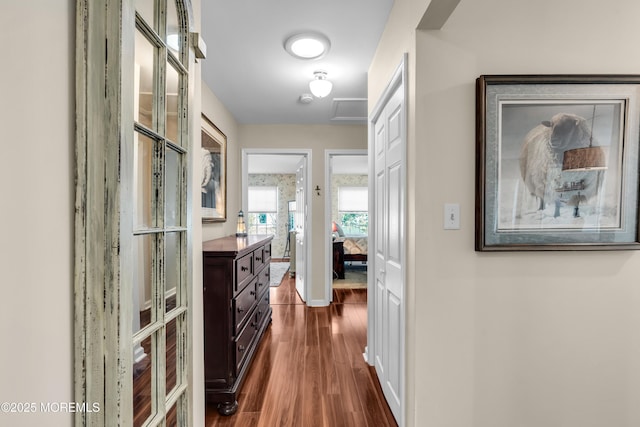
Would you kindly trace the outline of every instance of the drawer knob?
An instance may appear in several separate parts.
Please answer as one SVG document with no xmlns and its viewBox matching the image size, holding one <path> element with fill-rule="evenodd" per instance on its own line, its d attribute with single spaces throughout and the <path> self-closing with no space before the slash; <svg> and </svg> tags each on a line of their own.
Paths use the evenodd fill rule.
<svg viewBox="0 0 640 427">
<path fill-rule="evenodd" d="M 241 313 L 245 311 L 240 305 L 237 310 L 239 314 L 240 313 Z"/>
<path fill-rule="evenodd" d="M 250 295 L 255 296 L 256 294 L 256 292 L 252 290 L 251 292 L 250 290 Z"/>
<path fill-rule="evenodd" d="M 243 345 L 239 345 L 238 351 L 241 353 L 245 351 L 245 347 Z"/>
<path fill-rule="evenodd" d="M 241 266 L 241 271 L 246 272 L 244 271 L 248 271 L 249 268 L 245 266 Z"/>
<path fill-rule="evenodd" d="M 260 257 L 256 257 L 257 262 L 258 261 L 262 261 L 262 258 Z"/>
</svg>

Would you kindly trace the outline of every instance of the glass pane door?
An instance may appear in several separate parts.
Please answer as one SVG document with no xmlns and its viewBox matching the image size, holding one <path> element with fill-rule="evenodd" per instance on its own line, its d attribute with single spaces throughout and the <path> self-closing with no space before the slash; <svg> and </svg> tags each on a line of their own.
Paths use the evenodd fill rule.
<svg viewBox="0 0 640 427">
<path fill-rule="evenodd" d="M 187 357 L 187 317 L 186 258 L 187 232 L 186 224 L 187 188 L 186 177 L 188 137 L 185 111 L 187 91 L 188 72 L 185 65 L 188 52 L 183 46 L 186 36 L 184 8 L 180 0 L 136 1 L 136 21 L 134 85 L 134 109 L 133 196 L 133 252 L 134 262 L 133 281 L 133 320 L 132 329 L 133 359 L 132 373 L 133 387 L 133 426 L 186 425 L 187 407 L 187 380 L 185 361 Z"/>
</svg>

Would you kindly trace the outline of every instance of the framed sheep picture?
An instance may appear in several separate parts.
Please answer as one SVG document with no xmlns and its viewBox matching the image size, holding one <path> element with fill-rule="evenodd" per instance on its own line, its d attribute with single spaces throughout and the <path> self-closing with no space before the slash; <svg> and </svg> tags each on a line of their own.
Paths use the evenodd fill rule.
<svg viewBox="0 0 640 427">
<path fill-rule="evenodd" d="M 640 249 L 638 224 L 639 182 L 640 76 L 549 75 L 527 76 L 493 76 L 479 76 L 476 86 L 476 251 Z"/>
</svg>

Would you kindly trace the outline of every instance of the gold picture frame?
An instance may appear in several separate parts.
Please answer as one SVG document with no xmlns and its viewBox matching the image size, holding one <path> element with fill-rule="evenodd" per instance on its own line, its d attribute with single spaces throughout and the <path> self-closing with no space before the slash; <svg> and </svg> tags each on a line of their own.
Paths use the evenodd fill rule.
<svg viewBox="0 0 640 427">
<path fill-rule="evenodd" d="M 216 125 L 202 113 L 201 138 L 201 197 L 202 223 L 225 222 L 227 218 L 226 205 L 226 198 L 227 192 L 226 188 L 227 148 L 227 137 Z"/>
</svg>

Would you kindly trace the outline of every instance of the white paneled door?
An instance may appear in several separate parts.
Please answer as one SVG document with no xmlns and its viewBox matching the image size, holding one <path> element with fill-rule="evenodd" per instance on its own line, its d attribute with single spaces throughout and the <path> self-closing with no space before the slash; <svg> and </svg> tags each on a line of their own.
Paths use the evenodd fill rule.
<svg viewBox="0 0 640 427">
<path fill-rule="evenodd" d="M 398 85 L 389 95 L 372 124 L 373 135 L 374 175 L 374 223 L 373 236 L 375 244 L 374 275 L 374 335 L 373 352 L 375 368 L 385 396 L 396 419 L 402 426 L 401 417 L 402 401 L 403 397 L 404 325 L 403 317 L 404 313 L 404 273 L 403 269 L 404 251 L 405 177 L 404 154 L 405 149 L 404 126 L 404 85 Z"/>
<path fill-rule="evenodd" d="M 303 157 L 298 164 L 296 172 L 296 212 L 295 216 L 296 246 L 296 288 L 302 300 L 306 302 L 305 282 L 306 270 L 306 243 L 307 211 L 306 190 L 306 169 L 307 157 Z"/>
</svg>

